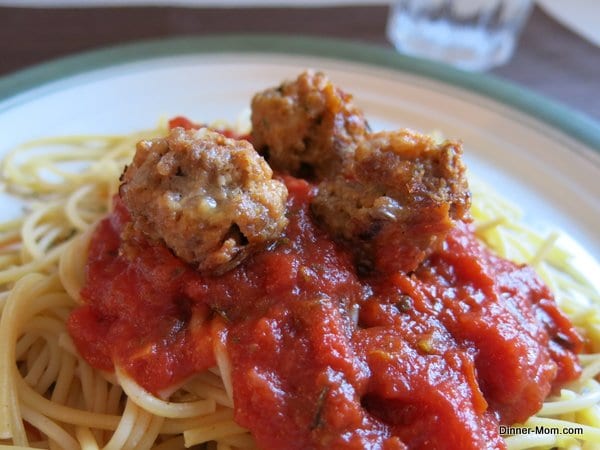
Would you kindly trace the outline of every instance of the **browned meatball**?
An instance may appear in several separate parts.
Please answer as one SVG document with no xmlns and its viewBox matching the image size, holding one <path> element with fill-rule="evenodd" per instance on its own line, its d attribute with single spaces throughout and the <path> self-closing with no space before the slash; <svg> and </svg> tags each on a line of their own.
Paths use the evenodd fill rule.
<svg viewBox="0 0 600 450">
<path fill-rule="evenodd" d="M 255 95 L 252 101 L 252 141 L 258 151 L 264 155 L 274 169 L 285 171 L 297 176 L 314 175 L 318 178 L 323 178 L 338 170 L 345 155 L 353 153 L 357 142 L 366 134 L 367 124 L 362 113 L 352 102 L 352 96 L 335 87 L 323 73 L 308 71 L 301 74 L 295 81 L 285 82 L 277 88 L 272 88 Z"/>
<path fill-rule="evenodd" d="M 425 257 L 442 243 L 454 220 L 459 220 L 467 213 L 470 203 L 470 196 L 465 175 L 465 169 L 461 157 L 462 151 L 460 143 L 448 141 L 438 145 L 430 137 L 408 130 L 381 132 L 372 135 L 358 146 L 352 163 L 342 175 L 322 182 L 312 204 L 313 212 L 329 231 L 339 238 L 352 244 L 359 252 L 360 262 L 384 272 L 399 270 L 408 272 L 414 270 Z"/>
<path fill-rule="evenodd" d="M 139 142 L 132 164 L 127 167 L 123 175 L 119 193 L 131 214 L 134 228 L 152 239 L 161 240 L 178 256 L 189 263 L 197 264 L 201 270 L 219 271 L 226 267 L 233 267 L 250 248 L 257 247 L 278 237 L 286 225 L 285 210 L 287 190 L 283 183 L 272 179 L 272 169 L 247 141 L 230 139 L 207 129 L 185 131 L 181 128 L 174 128 L 167 137 Z"/>
</svg>

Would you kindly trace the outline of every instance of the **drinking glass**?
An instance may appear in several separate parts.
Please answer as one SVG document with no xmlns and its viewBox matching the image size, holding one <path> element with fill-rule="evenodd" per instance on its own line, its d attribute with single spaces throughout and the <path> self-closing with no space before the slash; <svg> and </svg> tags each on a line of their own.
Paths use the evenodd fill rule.
<svg viewBox="0 0 600 450">
<path fill-rule="evenodd" d="M 507 62 L 512 55 L 521 30 L 529 15 L 532 5 L 532 0 L 396 0 L 390 7 L 387 28 L 387 36 L 400 52 L 412 55 L 446 62 L 465 70 L 482 71 Z"/>
</svg>

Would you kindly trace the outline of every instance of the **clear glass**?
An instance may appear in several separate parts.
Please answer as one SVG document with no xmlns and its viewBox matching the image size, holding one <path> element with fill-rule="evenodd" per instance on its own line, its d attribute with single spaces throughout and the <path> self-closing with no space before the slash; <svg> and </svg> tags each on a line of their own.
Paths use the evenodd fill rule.
<svg viewBox="0 0 600 450">
<path fill-rule="evenodd" d="M 387 26 L 387 36 L 400 52 L 416 56 L 442 61 L 466 70 L 481 71 L 503 64 L 509 60 L 512 55 L 521 30 L 529 15 L 532 5 L 532 0 L 397 0 L 391 5 Z"/>
</svg>

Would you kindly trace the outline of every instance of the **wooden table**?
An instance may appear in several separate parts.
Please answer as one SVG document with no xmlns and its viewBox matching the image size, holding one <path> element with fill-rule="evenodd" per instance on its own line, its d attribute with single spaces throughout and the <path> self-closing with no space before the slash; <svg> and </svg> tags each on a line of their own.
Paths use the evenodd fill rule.
<svg viewBox="0 0 600 450">
<path fill-rule="evenodd" d="M 387 6 L 353 6 L 348 7 L 300 8 L 263 8 L 241 9 L 146 7 L 55 9 L 0 8 L 0 75 L 60 56 L 113 44 L 151 38 L 186 35 L 206 35 L 215 33 L 246 32 L 266 32 L 287 33 L 344 38 L 391 47 L 385 36 Z M 512 81 L 567 105 L 600 121 L 600 49 L 563 27 L 539 9 L 535 8 L 522 36 L 517 52 L 508 64 L 493 71 L 494 75 Z"/>
</svg>

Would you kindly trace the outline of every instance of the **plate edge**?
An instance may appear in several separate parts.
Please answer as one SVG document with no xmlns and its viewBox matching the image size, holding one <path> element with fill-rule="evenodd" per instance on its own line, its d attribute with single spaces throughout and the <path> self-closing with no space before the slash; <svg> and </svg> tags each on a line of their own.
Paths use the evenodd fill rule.
<svg viewBox="0 0 600 450">
<path fill-rule="evenodd" d="M 12 98 L 34 88 L 60 79 L 94 70 L 136 61 L 171 55 L 177 55 L 198 53 L 265 52 L 325 57 L 363 63 L 410 73 L 439 81 L 475 92 L 521 111 L 559 130 L 600 154 L 600 124 L 585 114 L 527 89 L 488 74 L 479 74 L 462 71 L 444 64 L 399 54 L 393 50 L 365 43 L 338 39 L 274 34 L 225 34 L 206 36 L 189 36 L 139 41 L 91 50 L 35 65 L 4 76 L 0 78 L 0 105 Z"/>
</svg>

